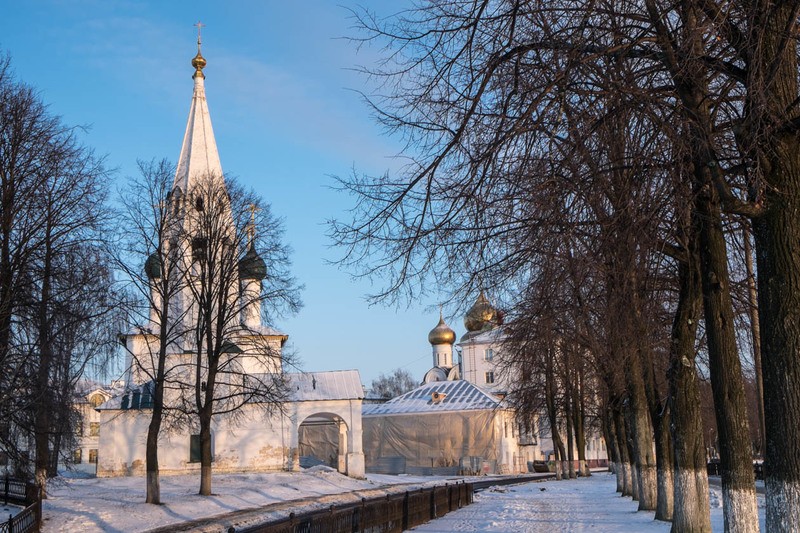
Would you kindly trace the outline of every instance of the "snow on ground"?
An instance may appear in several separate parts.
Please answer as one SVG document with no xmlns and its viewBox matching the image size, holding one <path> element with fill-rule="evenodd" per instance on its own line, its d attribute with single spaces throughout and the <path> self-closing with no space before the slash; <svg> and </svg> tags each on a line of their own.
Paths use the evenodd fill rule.
<svg viewBox="0 0 800 533">
<path fill-rule="evenodd" d="M 44 501 L 44 533 L 65 531 L 78 532 L 134 532 L 245 509 L 250 509 L 289 500 L 336 494 L 358 490 L 368 490 L 391 484 L 427 484 L 444 483 L 447 477 L 369 476 L 369 480 L 358 480 L 344 476 L 327 467 L 319 466 L 300 472 L 283 472 L 240 474 L 219 474 L 212 477 L 212 497 L 199 496 L 199 475 L 161 476 L 161 498 L 164 504 L 156 507 L 145 503 L 145 479 L 141 477 L 71 479 L 58 478 L 48 486 L 48 499 Z"/>
<path fill-rule="evenodd" d="M 493 487 L 476 495 L 474 504 L 448 514 L 441 518 L 417 527 L 412 531 L 424 533 L 467 532 L 493 532 L 498 533 L 573 532 L 589 530 L 595 533 L 669 533 L 670 523 L 654 520 L 654 512 L 637 512 L 637 502 L 616 493 L 615 477 L 608 473 L 595 473 L 591 477 L 572 480 L 539 482 L 513 486 Z M 711 488 L 711 515 L 713 532 L 724 532 L 720 490 Z M 763 496 L 759 496 L 761 530 L 764 531 Z"/>
<path fill-rule="evenodd" d="M 25 508 L 11 504 L 4 504 L 0 501 L 0 524 L 7 521 L 11 517 L 15 516 L 21 512 Z"/>
<path fill-rule="evenodd" d="M 138 532 L 177 523 L 304 498 L 308 500 L 287 505 L 295 512 L 352 500 L 357 497 L 341 494 L 359 490 L 368 497 L 389 491 L 391 485 L 412 484 L 399 490 L 452 482 L 455 478 L 369 475 L 367 480 L 356 480 L 342 475 L 329 468 L 320 466 L 300 472 L 285 472 L 214 475 L 212 485 L 214 495 L 207 497 L 198 496 L 199 479 L 197 475 L 161 476 L 162 506 L 144 504 L 144 477 L 72 479 L 59 479 L 49 487 L 49 499 L 44 502 L 44 533 L 65 531 L 80 532 Z M 637 512 L 637 503 L 616 493 L 614 475 L 598 471 L 592 477 L 573 480 L 539 482 L 490 488 L 475 495 L 475 503 L 415 529 L 415 531 L 431 533 L 480 531 L 509 533 L 565 531 L 668 533 L 669 523 L 655 521 L 652 512 Z M 715 532 L 724 532 L 720 488 L 711 487 L 712 525 Z M 256 520 L 286 512 L 285 504 L 281 511 L 252 513 L 248 519 Z M 762 532 L 764 528 L 763 496 L 759 496 Z"/>
</svg>

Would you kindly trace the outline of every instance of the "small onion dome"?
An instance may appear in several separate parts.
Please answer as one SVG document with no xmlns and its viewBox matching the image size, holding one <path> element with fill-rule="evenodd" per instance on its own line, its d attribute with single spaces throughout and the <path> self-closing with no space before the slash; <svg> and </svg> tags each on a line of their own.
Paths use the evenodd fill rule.
<svg viewBox="0 0 800 533">
<path fill-rule="evenodd" d="M 238 267 L 240 279 L 255 280 L 263 280 L 267 275 L 266 265 L 264 261 L 256 252 L 251 243 L 244 257 L 239 262 Z"/>
<path fill-rule="evenodd" d="M 489 329 L 499 324 L 499 312 L 489 303 L 482 290 L 476 301 L 466 314 L 464 320 L 465 328 L 470 332 L 474 332 Z"/>
<path fill-rule="evenodd" d="M 149 255 L 144 265 L 144 271 L 149 279 L 160 279 L 162 274 L 160 261 L 158 255 L 154 252 L 153 254 Z"/>
<path fill-rule="evenodd" d="M 428 339 L 431 345 L 438 345 L 449 344 L 451 345 L 455 342 L 456 338 L 455 332 L 446 324 L 441 315 L 440 314 L 440 319 L 436 327 L 429 332 Z"/>
<path fill-rule="evenodd" d="M 202 70 L 206 67 L 207 63 L 205 59 L 201 54 L 199 48 L 197 55 L 193 58 L 191 62 L 192 66 L 196 69 L 195 76 L 200 75 L 198 76 L 204 77 Z"/>
</svg>

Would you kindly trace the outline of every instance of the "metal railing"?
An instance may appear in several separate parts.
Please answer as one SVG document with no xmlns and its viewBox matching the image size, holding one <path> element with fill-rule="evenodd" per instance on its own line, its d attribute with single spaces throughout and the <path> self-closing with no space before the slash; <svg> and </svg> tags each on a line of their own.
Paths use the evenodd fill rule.
<svg viewBox="0 0 800 533">
<path fill-rule="evenodd" d="M 442 516 L 452 511 L 473 503 L 473 484 L 462 482 L 388 495 L 384 497 L 365 499 L 355 504 L 334 505 L 327 509 L 300 514 L 291 513 L 289 517 L 261 525 L 236 530 L 232 528 L 228 531 L 239 533 L 398 533 Z"/>
<path fill-rule="evenodd" d="M 39 496 L 39 491 L 37 485 L 6 477 L 2 482 L 3 493 L 2 498 L 5 504 L 12 503 L 26 506 L 24 510 L 14 516 L 9 516 L 8 520 L 0 523 L 0 533 L 24 533 L 39 532 L 42 516 L 41 500 Z"/>
</svg>

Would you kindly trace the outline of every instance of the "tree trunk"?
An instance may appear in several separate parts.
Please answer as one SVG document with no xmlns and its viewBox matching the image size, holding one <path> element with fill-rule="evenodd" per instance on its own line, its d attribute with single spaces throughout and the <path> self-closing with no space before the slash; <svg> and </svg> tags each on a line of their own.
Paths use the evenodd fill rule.
<svg viewBox="0 0 800 533">
<path fill-rule="evenodd" d="M 148 430 L 146 445 L 146 503 L 157 504 L 161 504 L 160 495 L 159 465 L 158 463 L 158 438 L 162 421 L 163 403 L 163 383 L 160 387 L 157 383 L 156 387 L 157 389 L 153 401 L 153 410 Z M 158 389 L 161 389 L 161 398 L 158 397 L 159 393 Z"/>
<path fill-rule="evenodd" d="M 44 254 L 41 275 L 41 286 L 38 303 L 37 318 L 39 359 L 37 373 L 35 395 L 34 435 L 35 443 L 34 475 L 35 481 L 39 488 L 41 498 L 46 498 L 47 475 L 50 456 L 51 402 L 50 377 L 53 354 L 50 336 L 50 324 L 48 308 L 50 297 L 52 266 L 52 243 L 50 239 L 50 229 L 49 224 L 46 228 Z"/>
<path fill-rule="evenodd" d="M 604 436 L 609 457 L 610 471 L 614 473 L 616 478 L 616 491 L 622 493 L 623 491 L 623 479 L 621 474 L 622 470 L 620 455 L 617 440 L 616 431 L 614 427 L 611 409 L 608 405 L 604 410 L 603 420 Z"/>
<path fill-rule="evenodd" d="M 743 234 L 748 293 L 748 307 L 750 323 L 756 391 L 757 410 L 759 425 L 759 441 L 758 450 L 763 459 L 765 454 L 766 444 L 763 379 L 762 372 L 760 324 L 758 314 L 756 279 L 750 242 L 751 232 L 745 223 L 743 227 Z"/>
<path fill-rule="evenodd" d="M 622 495 L 634 497 L 635 493 L 633 481 L 633 463 L 630 452 L 624 418 L 621 411 L 621 407 L 617 407 L 613 409 L 613 417 L 617 438 L 617 447 L 619 451 L 621 470 L 618 476 L 622 477 Z"/>
<path fill-rule="evenodd" d="M 730 280 L 727 263 L 727 253 L 718 200 L 711 182 L 707 178 L 696 193 L 695 205 L 696 209 L 695 223 L 699 231 L 702 289 L 711 379 L 720 447 L 723 501 L 726 531 L 734 533 L 757 532 L 759 528 L 750 437 L 741 368 L 736 342 L 736 334 L 730 290 Z M 707 176 L 707 168 L 701 168 L 700 173 Z"/>
<path fill-rule="evenodd" d="M 695 343 L 702 299 L 701 295 L 699 265 L 694 237 L 690 236 L 689 248 L 686 260 L 678 264 L 679 297 L 672 327 L 670 355 L 669 388 L 670 416 L 674 455 L 674 510 L 671 533 L 691 532 L 706 533 L 711 532 L 708 482 L 699 393 L 695 360 Z"/>
<path fill-rule="evenodd" d="M 570 393 L 569 386 L 564 396 L 565 400 L 565 426 L 567 438 L 567 452 L 568 472 L 568 476 L 571 480 L 576 478 L 574 451 L 574 444 L 572 426 L 572 407 L 570 399 L 571 394 Z M 568 376 L 566 380 L 570 380 Z"/>
<path fill-rule="evenodd" d="M 747 111 L 768 112 L 769 116 L 762 118 L 757 115 L 751 123 L 768 125 L 765 134 L 759 131 L 752 135 L 761 144 L 759 167 L 763 168 L 766 184 L 763 188 L 765 214 L 754 221 L 758 283 L 759 319 L 763 331 L 761 338 L 766 436 L 766 525 L 769 532 L 800 531 L 800 424 L 796 421 L 800 408 L 800 218 L 800 140 L 795 129 L 784 126 L 784 121 L 797 119 L 796 99 L 798 94 L 796 42 L 786 36 L 786 31 L 797 31 L 797 14 L 792 2 L 770 4 L 770 11 L 753 13 L 755 30 L 761 30 L 751 42 L 760 48 L 753 51 L 754 61 L 748 70 L 755 82 L 749 88 L 754 92 L 747 97 L 756 103 Z"/>
<path fill-rule="evenodd" d="M 584 417 L 582 385 L 582 364 L 577 363 L 577 382 L 572 389 L 572 420 L 574 429 L 578 460 L 578 475 L 586 477 L 590 475 L 586 460 L 586 450 L 584 426 Z"/>
<path fill-rule="evenodd" d="M 200 425 L 200 434 L 201 468 L 200 495 L 211 496 L 212 454 L 211 429 L 211 414 L 210 409 L 202 409 L 199 415 Z"/>
<path fill-rule="evenodd" d="M 650 414 L 653 426 L 656 462 L 657 499 L 655 513 L 655 520 L 670 521 L 673 514 L 673 484 L 672 473 L 673 457 L 669 429 L 669 407 L 660 401 L 661 395 L 655 378 L 654 359 L 652 351 L 648 348 L 642 348 L 640 352 L 643 365 L 642 371 Z M 640 338 L 647 338 L 640 320 Z"/>
<path fill-rule="evenodd" d="M 545 387 L 547 414 L 551 429 L 551 435 L 556 459 L 555 463 L 556 477 L 559 481 L 562 477 L 564 454 L 564 448 L 559 434 L 557 422 L 557 411 L 555 395 L 555 378 L 553 364 L 553 354 L 551 350 L 546 354 L 545 369 Z"/>
<path fill-rule="evenodd" d="M 657 483 L 656 460 L 654 452 L 653 427 L 647 403 L 640 363 L 637 349 L 631 349 L 629 355 L 630 359 L 625 372 L 629 395 L 629 408 L 630 424 L 632 433 L 631 438 L 636 469 L 636 480 L 638 491 L 639 510 L 655 510 L 657 506 Z"/>
<path fill-rule="evenodd" d="M 669 428 L 670 423 L 669 408 L 665 407 L 663 411 L 656 420 L 656 433 L 655 437 L 657 464 L 657 505 L 655 519 L 665 521 L 671 521 L 674 513 L 674 486 L 673 469 L 674 457 Z"/>
</svg>

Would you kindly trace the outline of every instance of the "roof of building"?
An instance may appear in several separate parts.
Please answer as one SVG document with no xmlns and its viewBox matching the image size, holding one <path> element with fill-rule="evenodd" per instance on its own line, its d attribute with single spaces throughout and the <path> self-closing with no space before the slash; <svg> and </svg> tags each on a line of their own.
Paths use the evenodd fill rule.
<svg viewBox="0 0 800 533">
<path fill-rule="evenodd" d="M 416 414 L 454 411 L 497 409 L 502 402 L 489 392 L 465 380 L 455 381 L 439 381 L 424 384 L 411 391 L 382 404 L 365 405 L 362 412 L 363 416 L 372 416 L 392 414 Z"/>
<path fill-rule="evenodd" d="M 308 401 L 354 399 L 363 399 L 365 395 L 358 370 L 343 370 L 339 371 L 293 373 L 287 375 L 290 398 L 290 401 Z"/>
<path fill-rule="evenodd" d="M 285 373 L 288 395 L 287 402 L 321 401 L 328 400 L 354 400 L 363 399 L 365 395 L 358 370 L 344 370 L 338 371 L 295 373 Z M 152 407 L 152 399 L 153 381 L 141 384 L 130 386 L 100 406 L 100 410 L 113 410 L 142 409 Z"/>
<path fill-rule="evenodd" d="M 459 347 L 467 344 L 495 344 L 502 343 L 505 338 L 505 330 L 501 327 L 496 327 L 493 329 L 478 331 L 469 331 L 463 335 L 458 343 Z"/>
</svg>

